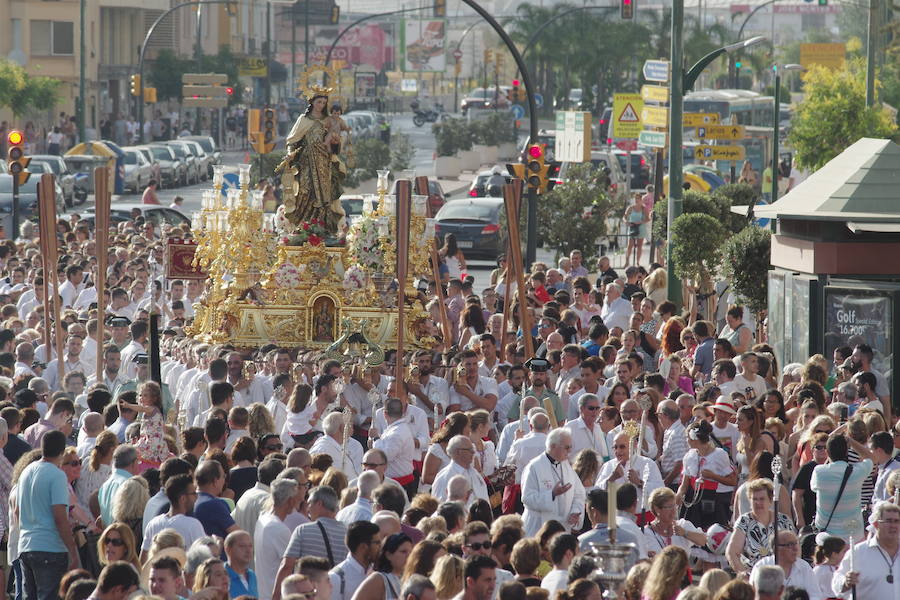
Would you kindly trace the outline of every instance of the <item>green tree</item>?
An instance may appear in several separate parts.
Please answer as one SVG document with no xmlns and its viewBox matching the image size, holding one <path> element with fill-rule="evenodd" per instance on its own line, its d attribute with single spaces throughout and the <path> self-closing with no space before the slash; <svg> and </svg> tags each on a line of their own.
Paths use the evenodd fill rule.
<svg viewBox="0 0 900 600">
<path fill-rule="evenodd" d="M 757 314 L 766 309 L 768 300 L 768 271 L 770 267 L 771 243 L 771 231 L 752 225 L 750 225 L 726 241 L 723 248 L 723 269 L 736 296 L 752 311 Z"/>
<path fill-rule="evenodd" d="M 718 188 L 711 193 L 711 198 L 719 207 L 722 224 L 733 233 L 741 231 L 747 224 L 746 216 L 733 213 L 731 207 L 737 205 L 743 206 L 757 203 L 760 197 L 758 192 L 751 186 L 744 184 L 728 184 Z"/>
<path fill-rule="evenodd" d="M 695 213 L 701 213 L 714 216 L 719 219 L 722 214 L 722 209 L 712 198 L 708 193 L 691 190 L 685 190 L 683 196 L 683 201 L 682 214 Z M 665 240 L 668 234 L 667 219 L 668 201 L 665 197 L 655 202 L 654 209 L 654 216 L 653 233 L 655 238 L 661 240 Z"/>
<path fill-rule="evenodd" d="M 865 107 L 865 63 L 858 59 L 851 59 L 846 62 L 842 70 L 834 70 L 815 65 L 803 75 L 805 96 L 794 112 L 789 140 L 794 149 L 797 162 L 803 168 L 817 170 L 861 137 L 888 138 L 897 134 L 897 126 L 884 106 Z"/>
<path fill-rule="evenodd" d="M 672 254 L 676 274 L 679 278 L 693 282 L 701 290 L 708 289 L 714 275 L 718 269 L 722 256 L 722 246 L 728 236 L 728 232 L 717 218 L 708 214 L 694 213 L 687 213 L 679 216 L 673 223 L 672 240 L 673 247 Z"/>
<path fill-rule="evenodd" d="M 555 248 L 559 255 L 568 254 L 573 250 L 580 249 L 586 260 L 594 258 L 597 252 L 597 247 L 592 241 L 597 237 L 606 233 L 606 219 L 612 208 L 612 202 L 598 183 L 600 175 L 596 168 L 588 164 L 573 165 L 569 171 L 566 185 L 555 187 L 553 191 L 543 196 L 538 204 L 537 223 L 538 234 L 547 246 Z"/>
<path fill-rule="evenodd" d="M 46 111 L 51 109 L 59 102 L 59 89 L 60 81 L 54 78 L 29 75 L 23 67 L 13 62 L 0 58 L 0 107 L 4 106 L 10 108 L 15 116 L 20 117 L 31 111 Z"/>
<path fill-rule="evenodd" d="M 408 135 L 396 133 L 391 136 L 390 153 L 390 167 L 391 171 L 396 172 L 409 169 L 415 154 L 415 150 Z"/>
</svg>

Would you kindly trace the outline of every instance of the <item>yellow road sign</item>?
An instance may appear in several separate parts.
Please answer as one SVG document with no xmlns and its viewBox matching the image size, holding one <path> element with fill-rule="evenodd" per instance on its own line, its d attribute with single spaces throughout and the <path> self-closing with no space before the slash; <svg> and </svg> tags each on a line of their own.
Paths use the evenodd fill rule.
<svg viewBox="0 0 900 600">
<path fill-rule="evenodd" d="M 832 69 L 840 69 L 845 61 L 846 47 L 844 43 L 804 43 L 800 45 L 800 62 L 804 67 L 808 68 L 814 65 L 820 65 Z"/>
<path fill-rule="evenodd" d="M 642 110 L 642 120 L 645 126 L 662 127 L 668 127 L 669 109 L 664 107 L 646 106 Z"/>
<path fill-rule="evenodd" d="M 697 126 L 697 137 L 703 139 L 732 140 L 739 140 L 745 138 L 745 127 L 738 125 L 728 126 L 730 125 L 704 125 L 702 126 Z"/>
<path fill-rule="evenodd" d="M 614 96 L 614 102 L 612 115 L 613 125 L 613 137 L 618 138 L 633 139 L 637 139 L 640 132 L 643 128 L 641 117 L 643 106 L 643 100 L 639 94 L 632 94 L 616 93 Z"/>
<path fill-rule="evenodd" d="M 667 86 L 649 85 L 643 85 L 641 89 L 641 96 L 645 102 L 668 102 L 669 98 L 669 90 Z"/>
<path fill-rule="evenodd" d="M 694 151 L 695 158 L 703 160 L 706 159 L 735 161 L 744 159 L 746 155 L 746 151 L 744 146 L 721 146 L 697 145 Z"/>
<path fill-rule="evenodd" d="M 685 127 L 695 127 L 703 125 L 719 124 L 719 115 L 716 113 L 685 113 L 683 116 L 683 123 Z"/>
</svg>

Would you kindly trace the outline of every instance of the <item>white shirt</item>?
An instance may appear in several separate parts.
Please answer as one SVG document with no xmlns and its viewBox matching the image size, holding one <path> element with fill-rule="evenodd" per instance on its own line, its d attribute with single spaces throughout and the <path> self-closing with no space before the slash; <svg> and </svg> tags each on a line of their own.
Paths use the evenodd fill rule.
<svg viewBox="0 0 900 600">
<path fill-rule="evenodd" d="M 120 354 L 122 367 L 125 375 L 128 379 L 134 379 L 137 375 L 137 367 L 132 358 L 137 354 L 145 351 L 143 346 L 139 343 L 133 340 L 122 349 Z"/>
<path fill-rule="evenodd" d="M 633 463 L 632 467 L 644 484 L 641 490 L 643 497 L 643 503 L 639 502 L 638 509 L 642 508 L 649 509 L 649 496 L 655 490 L 664 486 L 658 466 L 654 461 L 642 456 L 633 457 Z M 616 469 L 621 463 L 616 460 L 610 460 L 602 465 L 596 481 L 596 486 L 601 489 L 606 490 L 612 475 Z M 626 465 L 623 465 L 623 475 L 612 481 L 622 484 L 628 482 Z"/>
<path fill-rule="evenodd" d="M 409 429 L 414 441 L 418 441 L 417 455 L 416 460 L 421 460 L 430 443 L 428 415 L 424 410 L 412 404 L 408 404 L 406 408 L 405 413 L 398 423 L 405 423 Z M 388 427 L 383 408 L 380 408 L 375 411 L 372 427 L 378 432 L 384 432 Z"/>
<path fill-rule="evenodd" d="M 275 398 L 271 398 L 265 405 L 271 416 L 272 416 L 275 427 L 275 431 L 281 432 L 283 429 L 287 419 L 287 407 L 283 402 Z"/>
<path fill-rule="evenodd" d="M 422 390 L 425 395 L 433 404 L 441 406 L 440 413 L 442 416 L 446 415 L 450 394 L 449 385 L 446 380 L 435 375 L 431 374 L 428 379 Z M 422 400 L 417 396 L 410 394 L 413 405 L 419 408 L 425 413 L 429 415 L 429 418 L 434 419 L 434 411 L 428 409 Z M 439 424 L 435 422 L 435 428 Z"/>
<path fill-rule="evenodd" d="M 735 469 L 732 465 L 726 452 L 720 448 L 717 447 L 705 457 L 701 457 L 699 453 L 696 449 L 690 449 L 684 457 L 683 462 L 683 475 L 686 477 L 698 477 L 703 470 L 709 470 L 716 474 L 723 477 L 729 476 Z M 717 493 L 731 492 L 735 487 L 716 482 L 716 489 Z"/>
<path fill-rule="evenodd" d="M 688 538 L 673 534 L 670 539 L 658 534 L 649 526 L 645 526 L 643 533 L 644 537 L 644 544 L 649 556 L 655 554 L 661 551 L 665 546 L 672 545 L 680 547 L 689 554 L 693 544 Z M 675 523 L 687 531 L 702 533 L 702 530 L 694 526 L 691 522 L 684 519 L 678 519 Z"/>
<path fill-rule="evenodd" d="M 877 544 L 877 537 L 873 536 L 869 539 L 855 544 L 853 548 L 846 553 L 832 579 L 832 591 L 834 595 L 843 598 L 850 598 L 852 594 L 849 590 L 841 594 L 846 573 L 850 571 L 849 565 L 852 551 L 854 563 L 854 571 L 859 572 L 859 578 L 856 588 L 856 598 L 868 600 L 895 599 L 900 598 L 900 551 L 895 555 L 889 568 L 890 556 Z M 886 579 L 889 573 L 893 573 L 893 583 L 889 583 Z"/>
<path fill-rule="evenodd" d="M 736 391 L 743 393 L 746 398 L 750 401 L 762 396 L 767 390 L 767 385 L 764 379 L 760 375 L 755 375 L 753 381 L 748 380 L 743 374 L 738 374 L 732 381 Z"/>
<path fill-rule="evenodd" d="M 521 483 L 525 468 L 531 461 L 545 451 L 547 434 L 542 432 L 536 432 L 532 431 L 514 442 L 508 454 L 504 464 L 516 466 L 515 480 L 517 484 Z"/>
<path fill-rule="evenodd" d="M 638 559 L 643 559 L 648 557 L 647 550 L 646 539 L 641 530 L 636 523 L 634 515 L 621 511 L 617 511 L 616 521 L 617 527 L 629 533 L 636 539 L 638 555 Z"/>
<path fill-rule="evenodd" d="M 647 422 L 644 432 L 644 439 L 647 445 L 647 449 L 642 451 L 641 454 L 652 459 L 656 458 L 658 454 L 658 448 L 655 439 L 655 432 L 651 424 Z M 616 425 L 607 435 L 607 443 L 609 448 L 612 449 L 614 445 L 614 440 L 622 431 L 622 425 Z"/>
<path fill-rule="evenodd" d="M 497 452 L 499 461 L 505 465 L 509 450 L 516 439 L 516 434 L 520 429 L 523 420 L 518 419 L 505 425 L 500 434 Z M 527 434 L 527 420 L 522 434 Z"/>
<path fill-rule="evenodd" d="M 611 455 L 606 438 L 599 425 L 595 423 L 592 429 L 589 429 L 583 417 L 578 418 L 567 422 L 565 427 L 569 432 L 572 438 L 572 448 L 570 452 L 570 457 L 573 462 L 575 457 L 581 450 L 587 448 L 594 450 L 598 455 L 601 463 L 609 460 Z"/>
<path fill-rule="evenodd" d="M 333 459 L 333 465 L 345 474 L 350 479 L 358 477 L 362 470 L 363 450 L 362 445 L 355 439 L 349 436 L 346 446 L 347 452 L 344 454 L 342 445 L 329 435 L 326 434 L 317 438 L 309 451 L 311 455 L 318 454 L 327 454 Z"/>
<path fill-rule="evenodd" d="M 436 476 L 432 485 L 431 494 L 443 502 L 448 500 L 449 496 L 448 486 L 450 479 L 456 475 L 463 475 L 469 480 L 472 488 L 472 493 L 469 497 L 468 506 L 477 499 L 483 499 L 488 500 L 488 496 L 487 487 L 483 477 L 474 467 L 474 463 L 467 469 L 452 460 L 449 464 L 439 471 Z"/>
<path fill-rule="evenodd" d="M 600 314 L 603 322 L 610 331 L 615 327 L 619 327 L 623 332 L 629 330 L 630 318 L 634 311 L 631 303 L 621 296 L 611 303 L 604 301 Z"/>
<path fill-rule="evenodd" d="M 170 503 L 163 489 L 161 489 L 158 493 L 148 499 L 143 515 L 143 528 L 145 538 L 147 527 L 152 519 L 159 515 L 162 508 Z"/>
<path fill-rule="evenodd" d="M 367 574 L 368 569 L 359 563 L 349 552 L 346 559 L 334 567 L 329 573 L 332 589 L 331 600 L 350 600 L 355 592 L 361 585 Z"/>
<path fill-rule="evenodd" d="M 479 376 L 478 381 L 473 392 L 477 396 L 483 397 L 488 395 L 492 395 L 499 400 L 497 381 L 490 377 Z M 471 400 L 467 397 L 456 392 L 454 388 L 450 386 L 449 395 L 449 405 L 460 405 L 460 410 L 467 411 L 476 408 Z"/>
<path fill-rule="evenodd" d="M 271 600 L 278 572 L 283 554 L 289 544 L 292 532 L 284 522 L 272 513 L 267 513 L 260 516 L 253 533 L 254 551 L 254 570 L 256 574 L 258 592 L 260 600 Z"/>
<path fill-rule="evenodd" d="M 387 455 L 387 467 L 385 473 L 385 477 L 400 478 L 412 474 L 413 470 L 413 461 L 418 459 L 420 452 L 416 449 L 409 425 L 403 418 L 389 425 L 380 438 L 373 443 L 374 448 L 382 450 Z"/>
<path fill-rule="evenodd" d="M 552 598 L 555 597 L 557 591 L 565 590 L 568 585 L 568 571 L 565 569 L 558 569 L 554 568 L 541 580 L 541 588 L 549 591 Z"/>
<path fill-rule="evenodd" d="M 584 515 L 586 493 L 580 479 L 576 474 L 568 460 L 556 464 L 545 451 L 528 463 L 522 478 L 522 502 L 524 506 L 523 519 L 526 536 L 530 537 L 536 535 L 545 522 L 551 519 L 559 521 L 570 531 L 580 531 Z M 552 490 L 558 483 L 571 484 L 570 489 L 554 498 Z M 571 514 L 576 514 L 578 519 L 574 527 L 569 525 L 568 519 Z"/>
<path fill-rule="evenodd" d="M 270 487 L 257 481 L 254 487 L 246 491 L 238 501 L 231 515 L 240 529 L 244 530 L 253 535 L 261 514 L 263 507 L 270 495 Z"/>
<path fill-rule="evenodd" d="M 872 500 L 873 504 L 878 501 L 884 501 L 889 499 L 886 488 L 886 482 L 891 473 L 900 468 L 900 457 L 894 456 L 884 465 L 877 465 L 877 477 Z"/>
<path fill-rule="evenodd" d="M 806 590 L 809 596 L 810 600 L 822 600 L 823 597 L 820 592 L 820 588 L 817 580 L 812 568 L 803 559 L 798 557 L 791 567 L 790 574 L 786 576 L 784 583 L 784 587 L 796 587 Z M 753 572 L 758 570 L 762 566 L 775 564 L 774 556 L 770 555 L 760 558 L 755 564 L 751 573 L 751 582 L 753 577 Z"/>
<path fill-rule="evenodd" d="M 48 363 L 46 368 L 43 373 L 43 377 L 47 383 L 51 391 L 58 391 L 62 389 L 63 381 L 59 379 L 58 364 L 58 359 L 54 359 Z M 84 374 L 86 380 L 87 374 L 91 371 L 90 365 L 82 361 L 79 355 L 73 362 L 67 354 L 63 366 L 63 376 L 75 371 L 79 371 Z"/>
<path fill-rule="evenodd" d="M 141 548 L 142 551 L 149 551 L 152 542 L 152 538 L 163 529 L 170 528 L 174 529 L 183 536 L 185 547 L 189 548 L 192 543 L 205 535 L 203 527 L 198 519 L 181 514 L 171 517 L 167 514 L 162 514 L 153 518 L 145 527 L 144 537 Z"/>
<path fill-rule="evenodd" d="M 740 434 L 735 424 L 727 422 L 724 428 L 719 429 L 713 420 L 712 425 L 712 432 L 733 459 L 735 457 L 737 444 L 740 438 Z"/>
</svg>

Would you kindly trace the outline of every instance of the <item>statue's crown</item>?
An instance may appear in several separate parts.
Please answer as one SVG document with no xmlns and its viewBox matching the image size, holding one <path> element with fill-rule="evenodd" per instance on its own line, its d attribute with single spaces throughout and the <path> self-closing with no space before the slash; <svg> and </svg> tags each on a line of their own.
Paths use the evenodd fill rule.
<svg viewBox="0 0 900 600">
<path fill-rule="evenodd" d="M 317 96 L 323 96 L 328 97 L 334 90 L 334 88 L 322 86 L 315 84 L 308 87 L 304 93 L 304 96 L 310 101 Z"/>
</svg>

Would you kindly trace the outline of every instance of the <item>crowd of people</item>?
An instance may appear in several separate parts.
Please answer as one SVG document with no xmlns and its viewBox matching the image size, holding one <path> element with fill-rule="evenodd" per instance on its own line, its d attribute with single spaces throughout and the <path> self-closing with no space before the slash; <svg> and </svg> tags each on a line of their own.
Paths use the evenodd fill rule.
<svg viewBox="0 0 900 600">
<path fill-rule="evenodd" d="M 537 262 L 525 280 L 534 344 L 525 344 L 514 282 L 502 257 L 487 289 L 476 290 L 453 238 L 440 253 L 452 339 L 401 355 L 389 349 L 381 366 L 345 365 L 310 349 L 266 345 L 253 350 L 205 343 L 185 335 L 205 282 L 166 279 L 162 268 L 163 236 L 189 233 L 160 229 L 136 216 L 111 230 L 106 291 L 98 295 L 96 243 L 92 224 L 74 215 L 57 223 L 61 252 L 49 306 L 62 323 L 61 357 L 53 334 L 45 340 L 44 265 L 34 227 L 26 222 L 18 239 L 0 244 L 0 489 L 3 584 L 16 600 L 121 600 L 136 593 L 161 599 L 362 600 L 600 599 L 611 593 L 630 600 L 900 598 L 900 445 L 887 379 L 871 365 L 878 358 L 864 339 L 801 363 L 779 365 L 761 323 L 723 291 L 711 302 L 691 302 L 685 312 L 667 299 L 658 268 L 615 271 L 604 256 L 591 274 L 577 251 L 550 267 Z M 160 382 L 150 376 L 150 307 L 160 312 Z M 433 284 L 421 299 L 439 324 L 441 316 Z M 107 316 L 101 335 L 96 308 L 101 301 Z M 623 548 L 624 564 L 607 561 L 610 552 Z"/>
</svg>

